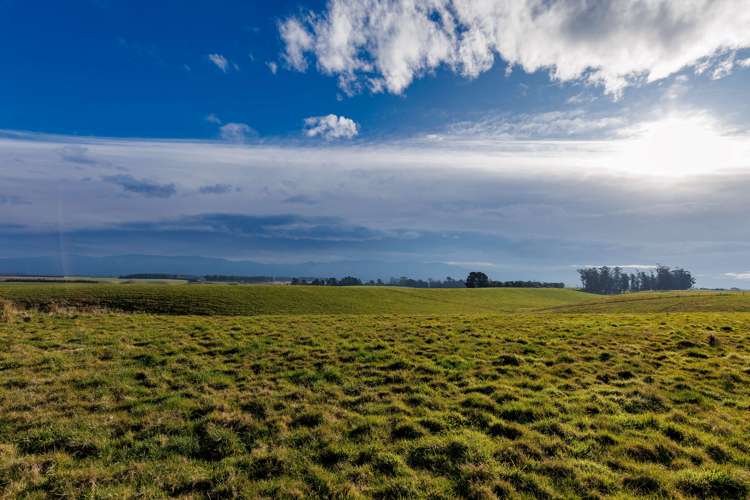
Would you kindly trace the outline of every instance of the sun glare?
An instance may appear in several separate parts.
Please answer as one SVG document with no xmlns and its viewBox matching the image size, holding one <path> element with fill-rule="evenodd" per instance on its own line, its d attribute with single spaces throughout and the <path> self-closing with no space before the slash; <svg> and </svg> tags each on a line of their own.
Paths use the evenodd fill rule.
<svg viewBox="0 0 750 500">
<path fill-rule="evenodd" d="M 739 168 L 743 166 L 740 160 L 748 158 L 750 141 L 744 137 L 738 137 L 725 134 L 714 121 L 702 116 L 670 117 L 654 122 L 650 122 L 628 131 L 627 137 L 616 142 L 615 150 L 611 165 L 614 169 L 639 174 L 667 176 L 678 176 L 713 173 L 719 171 Z"/>
</svg>

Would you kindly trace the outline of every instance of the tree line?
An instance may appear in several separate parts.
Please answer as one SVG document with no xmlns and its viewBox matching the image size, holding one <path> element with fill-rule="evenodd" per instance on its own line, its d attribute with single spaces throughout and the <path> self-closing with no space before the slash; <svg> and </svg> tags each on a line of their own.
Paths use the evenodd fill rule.
<svg viewBox="0 0 750 500">
<path fill-rule="evenodd" d="M 341 279 L 333 278 L 292 278 L 291 285 L 341 286 L 389 286 L 415 288 L 564 288 L 564 283 L 555 282 L 525 281 L 492 281 L 484 272 L 471 272 L 465 280 L 455 279 L 447 276 L 444 280 L 434 279 L 423 280 L 406 277 L 390 278 L 387 282 L 380 279 L 376 280 L 363 281 L 354 277 L 346 277 Z"/>
<path fill-rule="evenodd" d="M 490 280 L 488 276 L 482 272 L 470 272 L 464 284 L 468 288 L 564 288 L 566 284 L 557 282 L 523 281 L 498 281 Z"/>
<path fill-rule="evenodd" d="M 326 278 L 292 278 L 290 284 L 293 285 L 303 285 L 326 286 L 360 286 L 364 283 L 359 278 L 348 276 L 340 279 L 334 277 Z"/>
<path fill-rule="evenodd" d="M 587 292 L 599 294 L 619 294 L 629 292 L 679 290 L 688 290 L 694 286 L 695 280 L 689 271 L 681 268 L 673 269 L 667 266 L 659 265 L 656 269 L 649 272 L 640 271 L 629 273 L 618 267 L 611 268 L 607 266 L 583 268 L 578 270 L 583 290 Z"/>
</svg>

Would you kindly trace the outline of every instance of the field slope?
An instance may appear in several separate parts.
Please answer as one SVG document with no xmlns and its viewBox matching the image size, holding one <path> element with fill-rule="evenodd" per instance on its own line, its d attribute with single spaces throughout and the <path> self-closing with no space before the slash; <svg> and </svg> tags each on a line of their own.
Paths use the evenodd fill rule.
<svg viewBox="0 0 750 500">
<path fill-rule="evenodd" d="M 601 297 L 567 289 L 421 289 L 386 287 L 326 287 L 302 286 L 113 284 L 21 284 L 15 285 L 0 285 L 0 299 L 10 300 L 25 308 L 47 310 L 52 305 L 84 309 L 97 308 L 128 312 L 140 312 L 156 314 L 201 315 L 337 314 L 452 314 L 517 312 L 599 301 Z"/>
<path fill-rule="evenodd" d="M 569 313 L 648 313 L 671 312 L 750 312 L 750 292 L 727 292 L 689 291 L 687 292 L 649 292 L 628 294 L 604 298 L 598 297 L 594 300 L 562 305 L 544 309 L 542 311 Z"/>
</svg>

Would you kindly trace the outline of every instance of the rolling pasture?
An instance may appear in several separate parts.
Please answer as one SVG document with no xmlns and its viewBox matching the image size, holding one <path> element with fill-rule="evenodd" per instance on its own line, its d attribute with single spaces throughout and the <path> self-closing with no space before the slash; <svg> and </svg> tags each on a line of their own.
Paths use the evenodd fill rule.
<svg viewBox="0 0 750 500">
<path fill-rule="evenodd" d="M 439 290 L 242 286 L 80 285 L 0 286 L 0 297 L 37 311 L 18 311 L 7 305 L 0 327 L 0 495 L 8 497 L 181 498 L 626 498 L 637 496 L 672 498 L 746 498 L 750 492 L 750 318 L 745 294 L 647 294 L 605 299 L 569 290 Z"/>
<path fill-rule="evenodd" d="M 0 300 L 7 300 L 27 309 L 48 310 L 58 308 L 183 315 L 238 315 L 242 316 L 286 314 L 453 314 L 541 312 L 576 313 L 726 312 L 750 312 L 750 292 L 679 292 L 637 293 L 606 297 L 568 289 L 489 288 L 483 289 L 426 289 L 387 287 L 331 287 L 309 286 L 231 285 L 218 284 L 202 285 L 137 283 L 129 284 L 32 284 L 0 285 Z"/>
<path fill-rule="evenodd" d="M 332 287 L 310 286 L 226 285 L 97 284 L 53 285 L 35 285 L 0 285 L 0 297 L 30 309 L 47 309 L 55 307 L 185 315 L 261 315 L 284 314 L 445 314 L 513 312 L 572 305 L 598 300 L 598 296 L 565 289 L 424 289 L 385 287 Z"/>
</svg>

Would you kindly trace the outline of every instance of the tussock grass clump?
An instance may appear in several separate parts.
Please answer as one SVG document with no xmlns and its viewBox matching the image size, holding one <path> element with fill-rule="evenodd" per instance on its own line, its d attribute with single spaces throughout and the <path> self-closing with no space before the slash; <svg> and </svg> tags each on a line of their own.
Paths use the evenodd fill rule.
<svg viewBox="0 0 750 500">
<path fill-rule="evenodd" d="M 20 313 L 17 307 L 12 302 L 8 301 L 0 300 L 0 323 L 5 323 L 10 324 L 15 323 L 18 318 Z"/>
<path fill-rule="evenodd" d="M 709 470 L 692 470 L 683 472 L 677 480 L 676 484 L 678 489 L 685 494 L 700 498 L 743 499 L 747 497 L 749 491 L 747 482 L 740 479 L 737 475 L 724 470 L 711 469 Z"/>
<path fill-rule="evenodd" d="M 0 497 L 185 498 L 538 498 L 746 498 L 750 492 L 747 412 L 750 408 L 750 316 L 742 314 L 592 315 L 541 314 L 428 316 L 380 315 L 329 315 L 230 317 L 165 316 L 130 314 L 77 314 L 29 314 L 29 321 L 0 322 Z M 721 343 L 711 345 L 705 332 L 713 331 Z"/>
<path fill-rule="evenodd" d="M 492 441 L 483 434 L 470 431 L 463 431 L 452 435 L 443 437 L 428 437 L 418 442 L 409 453 L 408 461 L 411 466 L 437 473 L 452 474 L 457 474 L 463 465 L 480 465 L 489 463 L 494 449 Z"/>
<path fill-rule="evenodd" d="M 663 495 L 664 491 L 662 483 L 656 478 L 652 476 L 643 474 L 626 476 L 623 480 L 623 484 L 625 488 L 639 495 Z"/>
</svg>

